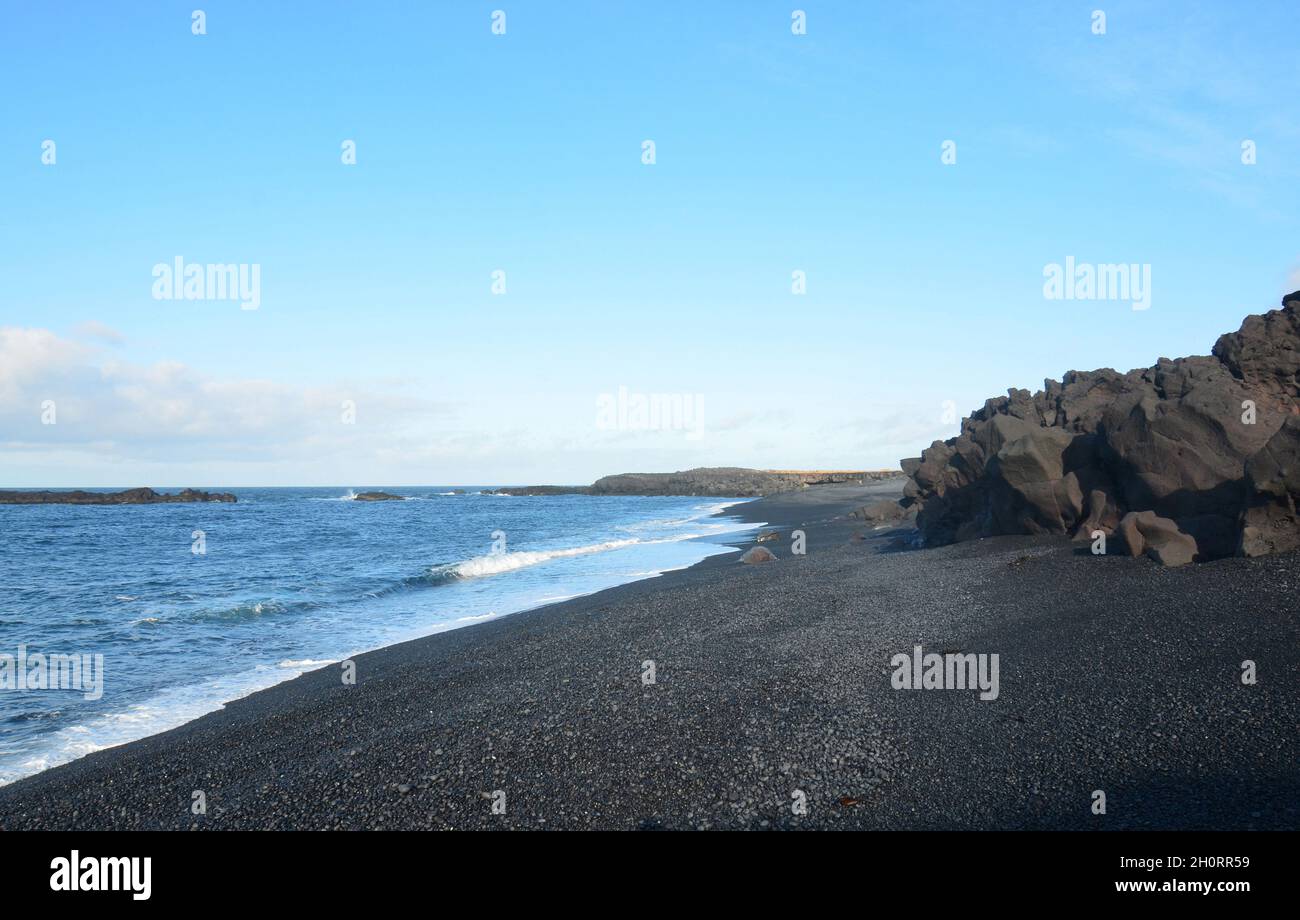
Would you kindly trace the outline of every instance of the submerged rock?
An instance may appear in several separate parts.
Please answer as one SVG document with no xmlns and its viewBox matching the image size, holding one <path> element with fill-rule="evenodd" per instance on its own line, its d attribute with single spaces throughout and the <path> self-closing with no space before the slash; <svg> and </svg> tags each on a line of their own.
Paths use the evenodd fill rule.
<svg viewBox="0 0 1300 920">
<path fill-rule="evenodd" d="M 405 500 L 404 496 L 397 495 L 380 491 L 370 491 L 356 494 L 352 500 L 359 501 L 382 501 Z"/>
<path fill-rule="evenodd" d="M 528 496 L 547 496 L 577 494 L 591 494 L 591 488 L 584 486 L 559 486 L 538 485 L 534 486 L 511 486 L 482 490 L 482 495 Z"/>
</svg>

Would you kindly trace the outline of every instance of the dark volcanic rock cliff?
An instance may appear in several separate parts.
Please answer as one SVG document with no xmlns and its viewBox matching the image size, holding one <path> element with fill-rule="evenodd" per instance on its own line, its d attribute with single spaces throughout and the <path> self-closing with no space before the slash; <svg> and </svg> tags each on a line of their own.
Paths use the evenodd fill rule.
<svg viewBox="0 0 1300 920">
<path fill-rule="evenodd" d="M 996 534 L 1057 533 L 1087 536 L 1098 530 L 1112 535 L 1126 513 L 1151 511 L 1196 541 L 1196 558 L 1203 560 L 1235 554 L 1254 555 L 1300 548 L 1300 526 L 1296 509 L 1300 484 L 1300 294 L 1284 297 L 1283 309 L 1246 318 L 1239 331 L 1221 336 L 1209 357 L 1186 357 L 1122 374 L 1109 369 L 1068 373 L 1032 396 L 1024 389 L 990 400 L 963 421 L 960 436 L 931 445 L 919 458 L 902 461 L 909 478 L 904 501 L 917 504 L 921 539 L 930 546 Z"/>
<path fill-rule="evenodd" d="M 221 502 L 232 503 L 237 501 L 236 496 L 230 493 L 212 493 L 189 489 L 173 494 L 158 493 L 149 488 L 137 488 L 113 493 L 105 493 L 81 491 L 0 491 L 0 504 L 144 504 L 206 502 Z"/>
</svg>

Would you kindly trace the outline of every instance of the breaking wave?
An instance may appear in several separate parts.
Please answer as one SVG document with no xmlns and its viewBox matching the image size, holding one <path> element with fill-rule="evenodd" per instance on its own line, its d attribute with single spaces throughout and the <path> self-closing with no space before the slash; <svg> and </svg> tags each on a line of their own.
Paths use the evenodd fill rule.
<svg viewBox="0 0 1300 920">
<path fill-rule="evenodd" d="M 698 538 L 700 534 L 683 534 L 665 538 L 648 540 L 629 538 L 576 547 L 551 550 L 503 552 L 474 557 L 460 562 L 433 566 L 429 569 L 427 581 L 437 583 L 458 579 L 483 577 L 513 571 L 547 562 L 554 559 L 588 555 L 616 550 L 635 545 L 647 545 L 677 542 Z"/>
</svg>

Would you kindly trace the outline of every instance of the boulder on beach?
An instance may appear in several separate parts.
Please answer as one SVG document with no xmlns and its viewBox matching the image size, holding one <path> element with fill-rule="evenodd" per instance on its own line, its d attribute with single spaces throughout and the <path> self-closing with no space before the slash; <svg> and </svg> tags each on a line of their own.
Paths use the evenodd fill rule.
<svg viewBox="0 0 1300 920">
<path fill-rule="evenodd" d="M 881 500 L 858 509 L 851 513 L 850 517 L 861 519 L 870 523 L 879 524 L 902 521 L 909 512 L 896 501 L 888 500 Z"/>
<path fill-rule="evenodd" d="M 760 543 L 778 540 L 780 536 L 780 531 L 771 529 L 760 531 L 756 538 L 756 542 Z"/>
<path fill-rule="evenodd" d="M 765 547 L 759 546 L 754 546 L 742 555 L 739 561 L 746 564 L 760 564 L 770 562 L 777 561 L 777 557 L 770 550 Z"/>
<path fill-rule="evenodd" d="M 1177 566 L 1192 562 L 1197 555 L 1198 549 L 1195 539 L 1188 534 L 1181 532 L 1174 521 L 1160 517 L 1151 511 L 1127 513 L 1120 522 L 1117 529 L 1123 548 L 1132 556 L 1146 555 L 1167 566 Z"/>
<path fill-rule="evenodd" d="M 1299 292 L 1283 297 L 1283 309 L 1246 318 L 1239 331 L 1220 336 L 1211 355 L 1159 360 L 1154 366 L 1121 373 L 1111 369 L 1066 373 L 1060 381 L 1046 380 L 1043 391 L 1010 390 L 962 420 L 961 433 L 901 462 L 908 477 L 903 500 L 917 508 L 918 537 L 927 546 L 1003 534 L 1071 534 L 1082 540 L 1097 530 L 1112 534 L 1130 512 L 1146 512 L 1173 523 L 1175 534 L 1149 555 L 1179 565 L 1189 551 L 1201 561 L 1239 553 L 1249 555 L 1300 548 L 1296 482 L 1300 440 L 1300 297 Z"/>
</svg>

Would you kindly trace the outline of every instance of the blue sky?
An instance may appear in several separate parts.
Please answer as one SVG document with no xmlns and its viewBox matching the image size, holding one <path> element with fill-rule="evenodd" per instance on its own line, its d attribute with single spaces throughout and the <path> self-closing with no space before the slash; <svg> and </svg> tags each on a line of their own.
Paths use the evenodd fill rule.
<svg viewBox="0 0 1300 920">
<path fill-rule="evenodd" d="M 957 431 L 943 404 L 965 413 L 1012 386 L 1033 388 L 1071 368 L 1147 366 L 1158 357 L 1208 352 L 1215 338 L 1300 286 L 1300 62 L 1293 49 L 1300 13 L 1292 3 L 667 3 L 21 3 L 3 0 L 0 28 L 0 486 L 579 483 L 610 472 L 714 465 L 839 468 L 888 466 Z M 259 264 L 262 306 L 152 298 L 152 267 L 180 256 L 194 263 Z M 1066 260 L 1150 265 L 1152 305 L 1044 299 L 1043 267 Z M 688 394 L 704 407 L 698 430 L 609 430 L 596 424 L 598 398 L 622 387 L 635 394 Z M 192 9 L 205 10 L 207 35 L 191 34 Z M 791 34 L 794 8 L 806 10 L 807 35 Z M 791 294 L 793 270 L 807 272 L 807 294 Z M 492 10 L 506 11 L 506 34 L 491 34 Z M 356 141 L 357 164 L 341 163 L 340 144 Z M 1257 163 L 1242 164 L 1242 141 L 1255 142 Z M 55 141 L 56 163 L 42 164 L 42 141 Z M 944 141 L 956 142 L 956 164 L 940 162 Z M 341 423 L 342 400 L 356 404 L 355 424 Z M 505 271 L 506 294 L 491 293 L 494 270 Z M 1106 11 L 1106 34 L 1093 34 L 1095 8 Z M 57 424 L 41 424 L 46 400 L 57 406 Z M 645 139 L 656 143 L 654 165 L 641 162 Z"/>
</svg>

